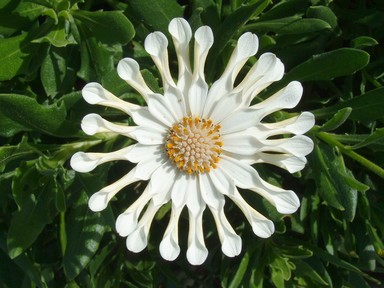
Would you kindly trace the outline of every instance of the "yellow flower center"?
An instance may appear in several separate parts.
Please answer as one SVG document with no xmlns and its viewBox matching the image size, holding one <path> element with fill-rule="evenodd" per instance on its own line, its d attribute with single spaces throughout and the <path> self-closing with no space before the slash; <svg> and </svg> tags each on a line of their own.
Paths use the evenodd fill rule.
<svg viewBox="0 0 384 288">
<path fill-rule="evenodd" d="M 179 169 L 189 174 L 196 173 L 195 174 L 209 172 L 211 168 L 215 169 L 220 159 L 220 154 L 223 152 L 221 148 L 223 144 L 221 140 L 220 129 L 220 125 L 214 125 L 210 119 L 201 119 L 198 117 L 184 117 L 182 121 L 174 124 L 171 129 L 166 140 L 166 150 L 169 157 Z"/>
</svg>

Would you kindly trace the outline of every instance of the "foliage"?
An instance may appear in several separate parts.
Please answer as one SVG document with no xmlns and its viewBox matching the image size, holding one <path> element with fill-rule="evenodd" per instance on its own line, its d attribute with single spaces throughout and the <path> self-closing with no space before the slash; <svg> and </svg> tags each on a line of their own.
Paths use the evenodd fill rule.
<svg viewBox="0 0 384 288">
<path fill-rule="evenodd" d="M 384 212 L 383 208 L 384 166 L 384 49 L 379 44 L 384 41 L 384 6 L 381 0 L 286 0 L 280 1 L 258 0 L 198 0 L 184 1 L 168 0 L 92 1 L 70 0 L 2 0 L 0 7 L 0 287 L 320 287 L 378 287 L 384 280 Z M 263 99 L 292 80 L 300 80 L 304 86 L 304 96 L 297 110 L 274 114 L 275 119 L 283 119 L 290 113 L 307 110 L 315 113 L 317 125 L 307 134 L 316 142 L 306 168 L 300 174 L 292 175 L 271 167 L 256 167 L 265 178 L 297 192 L 302 202 L 300 211 L 290 216 L 279 215 L 270 205 L 259 198 L 251 199 L 256 208 L 273 218 L 278 231 L 270 239 L 258 239 L 236 208 L 229 204 L 226 208 L 237 231 L 243 238 L 243 252 L 233 260 L 222 255 L 212 217 L 207 216 L 205 222 L 206 240 L 211 255 L 202 267 L 190 267 L 182 254 L 175 262 L 168 263 L 160 258 L 158 247 L 168 216 L 165 211 L 156 216 L 159 228 L 152 231 L 149 250 L 136 255 L 126 250 L 124 240 L 114 233 L 115 217 L 134 200 L 140 187 L 129 187 L 118 195 L 119 203 L 114 202 L 103 213 L 92 213 L 87 206 L 88 196 L 127 171 L 126 164 L 104 165 L 92 173 L 78 174 L 71 170 L 67 160 L 79 150 L 108 151 L 126 144 L 122 138 L 105 135 L 90 137 L 80 131 L 79 123 L 84 115 L 92 110 L 114 120 L 127 121 L 121 114 L 84 104 L 79 92 L 86 82 L 96 81 L 120 97 L 143 103 L 139 96 L 116 75 L 115 68 L 118 60 L 125 56 L 134 57 L 139 61 L 146 79 L 153 89 L 158 89 L 159 77 L 143 47 L 144 37 L 153 30 L 167 31 L 169 19 L 184 16 L 194 28 L 204 24 L 211 26 L 215 35 L 215 43 L 208 57 L 207 79 L 211 81 L 221 73 L 233 48 L 234 40 L 245 31 L 255 32 L 260 38 L 260 54 L 269 51 L 275 53 L 287 65 L 284 79 L 260 94 Z M 180 240 L 185 249 L 187 222 L 181 221 Z"/>
</svg>

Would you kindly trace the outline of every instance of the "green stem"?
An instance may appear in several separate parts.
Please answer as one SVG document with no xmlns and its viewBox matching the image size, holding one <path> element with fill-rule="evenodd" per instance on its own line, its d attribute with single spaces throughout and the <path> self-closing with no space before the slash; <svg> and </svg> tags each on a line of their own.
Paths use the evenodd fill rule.
<svg viewBox="0 0 384 288">
<path fill-rule="evenodd" d="M 371 171 L 377 175 L 382 178 L 384 178 L 384 169 L 380 167 L 371 161 L 367 159 L 359 154 L 348 148 L 334 138 L 331 134 L 324 132 L 318 132 L 316 135 L 318 138 L 331 145 L 339 148 L 340 151 L 345 155 L 353 159 L 358 162 Z"/>
<path fill-rule="evenodd" d="M 60 242 L 62 254 L 62 256 L 64 256 L 66 248 L 67 242 L 67 238 L 65 226 L 65 212 L 60 212 L 60 234 L 59 239 L 60 237 Z"/>
</svg>

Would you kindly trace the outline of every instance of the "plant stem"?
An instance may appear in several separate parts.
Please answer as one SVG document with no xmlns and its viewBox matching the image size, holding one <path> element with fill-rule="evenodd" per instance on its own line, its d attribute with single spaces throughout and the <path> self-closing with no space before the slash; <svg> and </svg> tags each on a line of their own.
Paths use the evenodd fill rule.
<svg viewBox="0 0 384 288">
<path fill-rule="evenodd" d="M 367 159 L 359 154 L 348 148 L 334 138 L 331 134 L 324 132 L 319 132 L 315 134 L 318 138 L 331 145 L 339 148 L 340 151 L 345 155 L 353 159 L 358 162 L 371 171 L 377 175 L 382 178 L 384 178 L 384 169 L 380 167 L 371 161 Z"/>
</svg>

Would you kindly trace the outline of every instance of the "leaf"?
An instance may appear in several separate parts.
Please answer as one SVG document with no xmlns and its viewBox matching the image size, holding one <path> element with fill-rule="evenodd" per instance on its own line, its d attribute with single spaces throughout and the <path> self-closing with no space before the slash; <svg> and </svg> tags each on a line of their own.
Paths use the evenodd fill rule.
<svg viewBox="0 0 384 288">
<path fill-rule="evenodd" d="M 155 1 L 149 0 L 130 0 L 128 3 L 129 6 L 128 11 L 130 14 L 140 22 L 142 22 L 153 30 L 160 31 L 164 33 L 168 33 L 168 26 L 170 21 L 174 18 L 183 16 L 183 10 L 181 6 L 174 0 L 159 0 Z"/>
<path fill-rule="evenodd" d="M 0 172 L 3 172 L 7 164 L 11 161 L 16 160 L 14 159 L 24 158 L 27 156 L 40 153 L 41 152 L 34 147 L 30 145 L 23 139 L 18 145 L 6 146 L 4 146 L 0 147 Z"/>
<path fill-rule="evenodd" d="M 352 111 L 352 108 L 348 107 L 347 107 L 340 110 L 329 120 L 320 127 L 320 131 L 331 131 L 336 129 L 340 126 L 347 120 L 349 116 Z"/>
<path fill-rule="evenodd" d="M 53 97 L 59 94 L 63 94 L 67 92 L 71 92 L 71 90 L 75 83 L 76 75 L 75 71 L 68 66 L 68 56 L 67 49 L 60 49 L 52 47 L 44 60 L 41 67 L 40 72 L 40 77 L 45 91 L 48 96 Z"/>
<path fill-rule="evenodd" d="M 249 263 L 250 259 L 250 254 L 248 250 L 244 255 L 242 259 L 232 280 L 229 286 L 228 287 L 230 288 L 239 287 L 242 282 L 244 276 L 248 268 Z"/>
<path fill-rule="evenodd" d="M 315 180 L 318 192 L 325 201 L 329 205 L 339 210 L 343 210 L 345 209 L 340 202 L 339 195 L 336 184 L 334 182 L 334 175 L 332 170 L 336 170 L 340 167 L 334 167 L 328 164 L 333 161 L 331 160 L 335 157 L 328 147 L 319 142 L 314 148 L 314 150 L 310 156 L 312 166 L 313 170 L 313 179 Z"/>
<path fill-rule="evenodd" d="M 67 212 L 66 226 L 67 244 L 63 260 L 64 271 L 68 279 L 72 280 L 86 267 L 99 247 L 100 242 L 106 229 L 104 219 L 99 213 L 95 213 L 90 210 L 87 205 L 88 197 L 84 190 L 80 190 L 76 192 L 76 201 L 71 210 Z M 96 177 L 81 177 L 86 181 L 91 181 L 95 182 Z M 93 182 L 87 185 L 95 186 Z"/>
<path fill-rule="evenodd" d="M 60 137 L 64 137 L 75 134 L 76 130 L 74 129 L 73 124 L 66 121 L 66 117 L 67 113 L 64 105 L 59 105 L 55 104 L 49 105 L 41 105 L 37 103 L 35 99 L 26 96 L 15 94 L 0 94 L 0 115 L 9 119 L 8 123 L 0 122 L 0 135 L 8 137 L 15 134 L 20 131 L 24 131 L 35 130 L 43 133 Z M 18 123 L 14 126 L 6 126 L 13 122 Z"/>
<path fill-rule="evenodd" d="M 287 73 L 284 79 L 284 86 L 291 81 L 295 80 L 304 82 L 305 81 L 332 80 L 331 79 L 342 76 L 351 75 L 366 66 L 369 62 L 369 54 L 359 49 L 347 48 L 342 48 L 314 56 L 312 58 L 297 66 Z"/>
<path fill-rule="evenodd" d="M 31 43 L 30 40 L 29 34 L 24 32 L 17 36 L 9 38 L 4 39 L 0 39 L 0 52 L 1 50 L 0 59 L 0 81 L 9 80 L 18 75 L 28 72 L 30 63 L 33 57 L 39 50 L 39 45 Z"/>
<path fill-rule="evenodd" d="M 333 31 L 338 25 L 337 21 L 337 17 L 334 13 L 329 7 L 325 6 L 312 6 L 308 8 L 307 13 L 307 17 L 320 19 L 328 23 L 332 29 Z"/>
<path fill-rule="evenodd" d="M 373 38 L 368 36 L 361 36 L 352 40 L 352 45 L 354 48 L 361 49 L 365 47 L 369 47 L 378 45 L 379 44 L 376 39 Z"/>
<path fill-rule="evenodd" d="M 115 69 L 113 55 L 105 46 L 98 44 L 94 37 L 88 37 L 83 33 L 82 33 L 84 40 L 81 44 L 81 65 L 80 69 L 76 74 L 83 79 L 88 82 L 97 80 L 97 81 L 101 82 L 103 78 L 111 71 Z M 80 30 L 83 31 L 83 29 Z"/>
<path fill-rule="evenodd" d="M 289 17 L 293 15 L 302 13 L 307 9 L 309 5 L 308 1 L 304 0 L 292 0 L 288 1 L 284 1 L 276 2 L 276 4 L 272 6 L 270 10 L 269 10 L 264 13 L 259 17 L 260 21 L 263 21 L 275 19 L 279 19 Z"/>
<path fill-rule="evenodd" d="M 308 278 L 312 284 L 316 287 L 324 286 L 328 286 L 328 282 L 321 277 L 316 270 L 312 268 L 309 264 L 302 260 L 294 259 L 296 260 L 293 260 L 295 266 L 296 266 L 295 272 L 296 277 L 301 277 Z"/>
<path fill-rule="evenodd" d="M 327 118 L 335 113 L 340 110 L 346 107 L 351 107 L 352 111 L 349 117 L 350 119 L 360 121 L 374 121 L 379 119 L 383 119 L 384 95 L 384 87 L 380 87 L 359 96 L 356 96 L 351 99 L 338 103 L 332 106 L 312 111 L 316 118 Z"/>
<path fill-rule="evenodd" d="M 18 280 L 23 283 L 29 282 L 26 277 L 22 277 L 18 279 L 14 279 L 21 276 L 19 272 L 24 272 L 23 274 L 25 275 L 39 287 L 43 288 L 48 287 L 41 270 L 39 265 L 32 262 L 31 258 L 25 255 L 21 255 L 11 261 L 5 253 L 7 252 L 6 241 L 5 236 L 2 235 L 0 236 L 0 268 L 4 263 L 5 269 L 0 269 L 0 276 L 2 273 L 7 274 L 4 278 L 0 278 L 0 285 L 2 280 L 8 281 L 12 281 L 12 283 L 18 282 Z M 20 285 L 16 285 L 4 286 L 5 287 L 23 287 L 21 283 Z M 6 260 L 1 259 L 3 256 Z M 9 279 L 13 277 L 13 281 Z"/>
<path fill-rule="evenodd" d="M 25 251 L 35 241 L 42 231 L 47 223 L 51 223 L 57 212 L 52 208 L 53 196 L 55 193 L 54 179 L 49 176 L 43 176 L 38 173 L 33 162 L 22 166 L 16 169 L 16 173 L 12 183 L 13 195 L 19 209 L 13 215 L 8 233 L 7 242 L 9 254 L 12 259 L 15 258 Z"/>
<path fill-rule="evenodd" d="M 133 37 L 135 35 L 135 31 L 133 26 L 126 16 L 122 13 L 118 11 L 102 11 L 92 12 L 81 10 L 75 10 L 73 13 L 73 17 L 81 23 L 86 29 L 87 33 L 86 37 L 89 36 L 95 37 L 97 40 L 105 44 L 111 45 L 116 44 L 126 45 Z"/>
<path fill-rule="evenodd" d="M 29 26 L 41 14 L 44 9 L 44 7 L 28 1 L 3 0 L 0 4 L 0 34 L 4 35 L 7 37 L 24 28 L 28 28 L 28 24 Z"/>
<path fill-rule="evenodd" d="M 40 43 L 47 42 L 51 44 L 56 47 L 64 47 L 71 44 L 76 44 L 76 42 L 71 34 L 67 34 L 66 27 L 68 27 L 68 21 L 60 16 L 56 25 L 53 20 L 47 21 L 43 24 L 41 28 L 44 32 L 45 35 L 33 40 L 32 43 Z"/>
<path fill-rule="evenodd" d="M 299 19 L 295 21 L 291 22 L 286 25 L 282 26 L 278 31 L 275 31 L 278 33 L 287 35 L 288 34 L 303 34 L 312 33 L 328 29 L 331 29 L 331 27 L 328 23 L 324 21 L 319 19 L 314 19 L 307 18 L 303 19 Z"/>
</svg>

